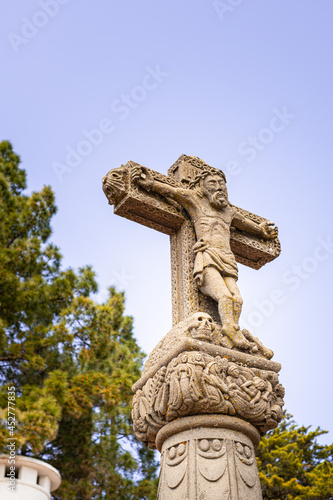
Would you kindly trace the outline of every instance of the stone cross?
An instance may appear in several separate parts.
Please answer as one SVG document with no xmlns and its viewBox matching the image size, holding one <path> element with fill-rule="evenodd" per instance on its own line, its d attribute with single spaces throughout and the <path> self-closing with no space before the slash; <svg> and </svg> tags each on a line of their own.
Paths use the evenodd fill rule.
<svg viewBox="0 0 333 500">
<path fill-rule="evenodd" d="M 171 244 L 173 327 L 162 339 L 147 358 L 141 378 L 132 387 L 134 393 L 132 417 L 136 437 L 153 449 L 159 449 L 162 453 L 158 499 L 217 500 L 227 498 L 231 500 L 257 500 L 262 498 L 254 451 L 262 435 L 277 426 L 282 417 L 284 389 L 277 378 L 281 365 L 271 360 L 273 353 L 246 329 L 241 330 L 238 324 L 242 301 L 237 285 L 237 262 L 257 269 L 278 256 L 281 251 L 276 229 L 270 221 L 229 204 L 224 174 L 196 157 L 182 155 L 169 170 L 166 176 L 132 162 L 110 171 L 103 179 L 103 189 L 116 214 L 169 235 Z"/>
<path fill-rule="evenodd" d="M 140 169 L 143 178 L 149 175 L 158 183 L 180 189 L 186 189 L 196 177 L 207 170 L 213 174 L 222 172 L 210 166 L 197 157 L 182 155 L 170 168 L 167 176 L 141 166 L 131 161 L 119 168 L 111 170 L 103 179 L 103 188 L 110 204 L 114 204 L 114 213 L 169 235 L 171 247 L 172 304 L 173 326 L 195 312 L 202 311 L 209 314 L 217 324 L 222 325 L 216 301 L 206 294 L 202 293 L 193 278 L 195 255 L 193 251 L 196 239 L 193 223 L 188 213 L 180 203 L 153 190 L 143 189 L 133 176 L 133 171 Z M 245 231 L 238 223 L 238 227 L 232 224 L 230 234 L 230 246 L 237 262 L 253 268 L 258 269 L 278 256 L 280 252 L 279 238 L 263 239 L 261 235 Z M 271 223 L 265 219 L 240 208 L 234 207 L 254 228 Z"/>
</svg>

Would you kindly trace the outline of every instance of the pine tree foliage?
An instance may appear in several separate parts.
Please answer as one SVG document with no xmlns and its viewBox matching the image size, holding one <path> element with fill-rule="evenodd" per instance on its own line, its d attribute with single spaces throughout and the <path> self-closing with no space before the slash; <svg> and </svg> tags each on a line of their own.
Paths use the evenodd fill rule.
<svg viewBox="0 0 333 500">
<path fill-rule="evenodd" d="M 26 194 L 26 172 L 19 167 L 20 159 L 14 152 L 10 143 L 5 141 L 0 144 L 0 408 L 0 444 L 2 452 L 6 453 L 9 434 L 7 423 L 7 405 L 8 387 L 15 387 L 16 397 L 15 434 L 18 453 L 46 460 L 60 471 L 63 479 L 62 486 L 53 494 L 55 500 L 132 499 L 152 499 L 156 497 L 156 465 L 153 453 L 140 445 L 133 437 L 130 420 L 131 386 L 139 378 L 143 355 L 132 334 L 132 318 L 124 315 L 124 295 L 110 287 L 107 303 L 98 304 L 92 299 L 97 287 L 93 270 L 88 266 L 75 271 L 62 269 L 60 250 L 49 241 L 51 233 L 51 218 L 56 212 L 54 194 L 48 185 L 37 193 Z"/>
<path fill-rule="evenodd" d="M 290 414 L 285 414 L 284 418 L 279 427 L 263 437 L 257 450 L 257 461 L 264 500 L 333 500 L 333 445 L 322 445 L 318 443 L 317 438 L 322 435 L 328 433 L 319 427 L 312 431 L 311 427 L 297 426 Z"/>
</svg>

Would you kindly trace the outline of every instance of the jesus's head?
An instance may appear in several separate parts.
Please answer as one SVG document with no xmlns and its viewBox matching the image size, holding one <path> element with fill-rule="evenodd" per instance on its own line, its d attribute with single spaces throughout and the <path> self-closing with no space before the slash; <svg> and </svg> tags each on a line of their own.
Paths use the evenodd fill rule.
<svg viewBox="0 0 333 500">
<path fill-rule="evenodd" d="M 225 176 L 223 172 L 218 170 L 214 171 L 211 171 L 207 169 L 199 173 L 195 178 L 189 185 L 190 189 L 197 189 L 199 194 L 202 196 L 206 196 L 213 207 L 219 210 L 225 208 L 228 204 L 228 194 L 226 186 L 226 180 Z"/>
<path fill-rule="evenodd" d="M 226 182 L 222 176 L 218 174 L 211 174 L 204 178 L 201 182 L 201 188 L 203 193 L 208 199 L 211 205 L 215 208 L 219 210 L 225 208 L 228 204 L 228 194 L 226 186 Z"/>
</svg>

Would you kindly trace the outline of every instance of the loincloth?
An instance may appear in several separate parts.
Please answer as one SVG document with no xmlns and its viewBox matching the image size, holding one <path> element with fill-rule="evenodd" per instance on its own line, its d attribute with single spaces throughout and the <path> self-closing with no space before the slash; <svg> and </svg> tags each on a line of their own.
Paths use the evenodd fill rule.
<svg viewBox="0 0 333 500">
<path fill-rule="evenodd" d="M 196 255 L 195 260 L 193 274 L 194 279 L 200 279 L 205 268 L 209 267 L 213 267 L 217 269 L 223 277 L 231 277 L 237 280 L 238 278 L 238 267 L 234 255 L 231 251 L 221 247 L 211 247 L 203 241 L 201 240 L 194 245 L 193 250 Z"/>
</svg>

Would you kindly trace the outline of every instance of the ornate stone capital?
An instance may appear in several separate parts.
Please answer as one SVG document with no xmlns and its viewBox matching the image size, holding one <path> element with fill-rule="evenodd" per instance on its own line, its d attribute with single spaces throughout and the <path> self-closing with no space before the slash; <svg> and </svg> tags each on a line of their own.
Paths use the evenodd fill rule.
<svg viewBox="0 0 333 500">
<path fill-rule="evenodd" d="M 242 419 L 251 424 L 261 436 L 268 430 L 276 427 L 282 416 L 284 389 L 278 379 L 280 364 L 267 359 L 263 356 L 256 356 L 221 346 L 214 342 L 213 334 L 206 325 L 193 326 L 195 317 L 188 320 L 188 335 L 180 335 L 179 327 L 172 329 L 152 352 L 145 365 L 141 379 L 133 387 L 134 394 L 132 415 L 136 437 L 153 449 L 157 448 L 156 435 L 168 424 L 175 421 L 179 422 L 179 418 L 197 415 L 223 415 Z M 210 335 L 212 341 L 208 341 Z"/>
</svg>

